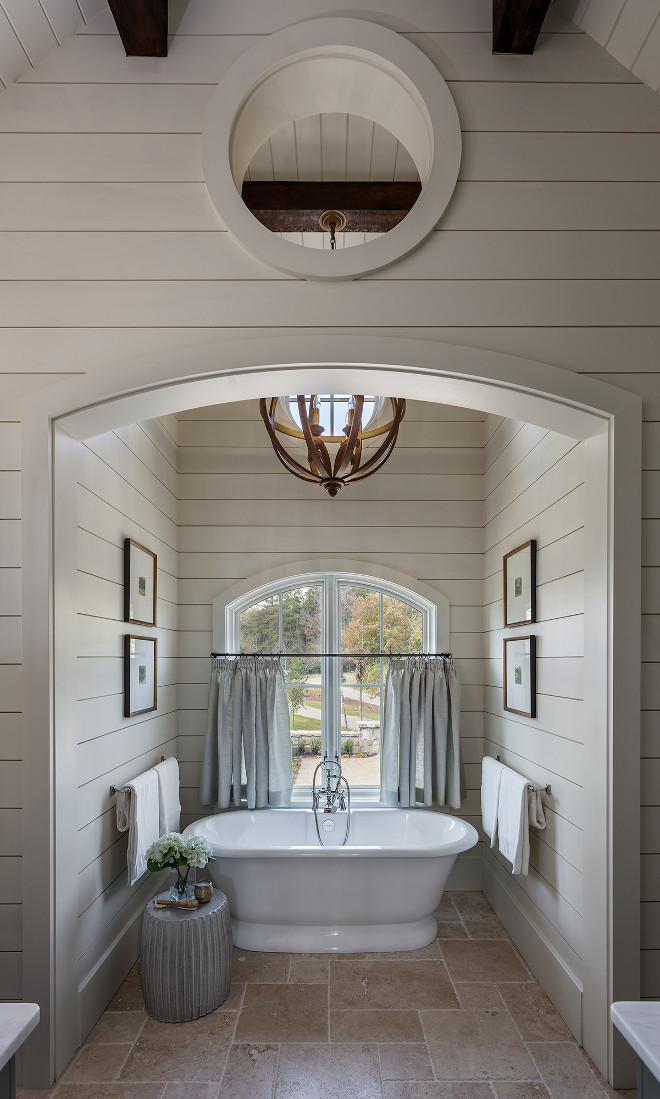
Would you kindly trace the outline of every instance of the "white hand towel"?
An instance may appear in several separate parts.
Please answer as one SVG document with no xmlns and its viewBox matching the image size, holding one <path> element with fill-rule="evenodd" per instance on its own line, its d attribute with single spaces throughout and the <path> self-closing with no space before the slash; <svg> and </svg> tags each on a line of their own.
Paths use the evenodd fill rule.
<svg viewBox="0 0 660 1099">
<path fill-rule="evenodd" d="M 528 804 L 528 818 L 529 826 L 539 830 L 545 829 L 546 825 L 546 820 L 540 790 L 535 788 L 531 789 L 528 788 L 527 794 Z"/>
<path fill-rule="evenodd" d="M 497 816 L 501 777 L 505 766 L 492 756 L 485 756 L 482 761 L 481 807 L 482 817 L 482 827 L 489 839 L 491 848 L 495 846 L 497 834 Z"/>
<path fill-rule="evenodd" d="M 172 832 L 179 832 L 181 808 L 179 794 L 179 766 L 176 757 L 169 757 L 154 767 L 158 777 L 159 803 L 159 836 Z"/>
<path fill-rule="evenodd" d="M 127 783 L 123 791 L 118 791 L 116 807 L 118 830 L 128 832 L 127 863 L 129 885 L 133 885 L 147 870 L 146 851 L 159 837 L 159 817 L 158 776 L 155 769 L 151 769 Z"/>
<path fill-rule="evenodd" d="M 119 832 L 124 833 L 128 830 L 130 821 L 130 794 L 123 788 L 116 791 L 116 823 Z"/>
<path fill-rule="evenodd" d="M 498 810 L 498 840 L 499 850 L 512 865 L 512 873 L 527 875 L 529 862 L 529 815 L 528 790 L 529 780 L 505 766 L 501 777 Z"/>
</svg>

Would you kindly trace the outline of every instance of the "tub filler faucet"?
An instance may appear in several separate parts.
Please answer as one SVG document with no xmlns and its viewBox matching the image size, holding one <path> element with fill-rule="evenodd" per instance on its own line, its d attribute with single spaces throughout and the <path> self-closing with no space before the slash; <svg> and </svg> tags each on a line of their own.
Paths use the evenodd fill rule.
<svg viewBox="0 0 660 1099">
<path fill-rule="evenodd" d="M 318 814 L 329 815 L 342 811 L 347 813 L 345 834 L 342 846 L 347 843 L 350 831 L 350 787 L 342 772 L 341 763 L 336 755 L 331 759 L 326 754 L 316 768 L 313 776 L 312 803 L 318 840 L 321 845 L 325 846 L 319 827 Z M 324 831 L 334 831 L 334 826 L 331 822 L 323 823 Z M 317 787 L 317 777 L 321 770 L 321 785 Z"/>
</svg>

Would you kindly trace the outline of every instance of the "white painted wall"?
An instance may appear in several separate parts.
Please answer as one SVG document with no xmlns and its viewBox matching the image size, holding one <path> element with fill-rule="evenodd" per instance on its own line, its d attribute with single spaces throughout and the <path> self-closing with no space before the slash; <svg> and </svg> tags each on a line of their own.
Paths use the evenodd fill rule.
<svg viewBox="0 0 660 1099">
<path fill-rule="evenodd" d="M 660 655 L 660 376 L 656 371 L 658 359 L 644 358 L 639 364 L 639 371 L 624 372 L 620 369 L 593 375 L 642 396 L 643 424 L 642 451 L 642 559 L 641 776 L 641 976 L 643 998 L 656 999 L 660 996 L 660 730 L 658 722 L 660 707 L 659 671 Z"/>
<path fill-rule="evenodd" d="M 211 600 L 241 580 L 275 567 L 317 557 L 344 558 L 394 568 L 442 592 L 450 601 L 450 643 L 462 684 L 462 742 L 468 792 L 463 814 L 478 825 L 482 721 L 482 487 L 484 414 L 478 411 L 409 401 L 394 453 L 379 474 L 342 491 L 333 501 L 318 487 L 306 484 L 282 470 L 266 434 L 256 401 L 194 409 L 178 415 L 180 507 L 180 749 L 183 809 L 186 822 L 209 812 L 197 800 L 208 696 L 209 654 L 212 648 Z M 479 888 L 481 871 L 475 864 L 481 853 L 476 849 L 463 860 L 470 863 L 456 884 Z"/>
<path fill-rule="evenodd" d="M 102 964 L 153 892 L 154 879 L 149 873 L 131 888 L 127 883 L 126 860 L 127 835 L 118 833 L 111 785 L 119 786 L 159 761 L 162 756 L 176 755 L 178 688 L 177 680 L 178 550 L 176 447 L 170 431 L 176 430 L 176 420 L 137 424 L 77 444 L 76 475 L 77 655 L 75 721 L 77 748 L 77 795 L 75 801 L 78 835 L 78 980 L 82 1002 L 82 1035 L 95 1023 L 95 1010 L 123 979 L 121 970 L 108 975 Z M 126 719 L 123 710 L 123 636 L 131 632 L 158 638 L 158 708 L 153 712 Z M 129 536 L 157 554 L 157 628 L 126 624 L 123 619 L 123 544 Z"/>
<path fill-rule="evenodd" d="M 22 833 L 23 777 L 20 717 L 22 706 L 21 555 L 20 423 L 8 417 L 3 413 L 0 428 L 0 876 L 0 998 L 10 1000 L 22 997 Z"/>
<path fill-rule="evenodd" d="M 456 99 L 464 133 L 464 161 L 456 195 L 432 239 L 406 260 L 374 278 L 350 285 L 316 286 L 284 278 L 255 262 L 228 239 L 208 200 L 200 174 L 199 137 L 204 109 L 222 71 L 258 36 L 312 14 L 346 12 L 345 0 L 289 0 L 276 6 L 245 0 L 212 5 L 193 0 L 185 7 L 168 59 L 127 60 L 110 23 L 104 20 L 48 56 L 0 98 L 0 296 L 2 420 L 20 419 L 20 396 L 49 383 L 140 355 L 206 344 L 221 330 L 242 334 L 331 327 L 439 339 L 524 356 L 610 380 L 643 396 L 645 412 L 645 564 L 644 703 L 646 719 L 643 884 L 645 995 L 660 995 L 660 942 L 654 929 L 660 896 L 660 778 L 655 779 L 660 750 L 656 734 L 660 553 L 655 484 L 658 466 L 653 422 L 659 419 L 657 299 L 659 210 L 658 147 L 660 108 L 656 96 L 588 37 L 556 17 L 534 58 L 495 57 L 490 53 L 489 4 L 457 5 L 451 0 L 413 0 L 403 14 L 395 0 L 374 4 L 374 18 L 406 34 L 436 62 Z M 21 566 L 15 519 L 3 520 L 0 567 L 10 605 L 16 605 L 10 570 Z M 2 710 L 17 703 L 17 666 L 2 649 Z M 12 953 L 3 964 L 18 993 L 19 960 Z M 0 795 L 0 809 L 15 811 L 15 788 Z M 16 454 L 16 428 L 7 429 Z"/>
<path fill-rule="evenodd" d="M 484 693 L 484 749 L 540 786 L 551 783 L 551 795 L 543 795 L 547 825 L 544 831 L 531 831 L 530 875 L 513 878 L 500 851 L 485 850 L 487 873 L 501 879 L 504 868 L 508 892 L 581 983 L 583 949 L 582 826 L 583 817 L 582 774 L 589 761 L 583 758 L 584 524 L 584 446 L 572 439 L 512 420 L 488 417 L 484 489 L 485 600 L 484 615 L 486 670 Z M 537 622 L 527 627 L 503 628 L 503 555 L 531 538 L 537 541 Z M 537 719 L 529 719 L 503 710 L 503 638 L 533 633 L 537 639 Z"/>
</svg>

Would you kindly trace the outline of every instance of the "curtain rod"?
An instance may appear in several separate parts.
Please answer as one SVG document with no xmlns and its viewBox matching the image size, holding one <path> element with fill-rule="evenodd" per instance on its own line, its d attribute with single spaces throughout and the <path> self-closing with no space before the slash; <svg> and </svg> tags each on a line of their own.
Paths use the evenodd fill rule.
<svg viewBox="0 0 660 1099">
<path fill-rule="evenodd" d="M 369 653 L 317 653 L 319 654 L 271 652 L 248 653 L 210 652 L 210 658 L 241 656 L 256 656 L 295 658 L 305 658 L 311 660 L 326 658 L 360 659 L 379 658 L 401 658 L 411 656 L 428 656 L 436 658 L 452 659 L 452 654 L 447 652 L 439 653 L 424 653 L 418 652 L 396 653 L 391 652 Z"/>
</svg>

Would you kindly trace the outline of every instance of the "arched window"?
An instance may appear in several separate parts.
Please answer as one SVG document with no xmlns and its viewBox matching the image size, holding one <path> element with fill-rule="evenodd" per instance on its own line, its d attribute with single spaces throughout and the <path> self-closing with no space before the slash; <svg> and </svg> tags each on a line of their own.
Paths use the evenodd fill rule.
<svg viewBox="0 0 660 1099">
<path fill-rule="evenodd" d="M 437 592 L 412 580 L 402 585 L 389 570 L 379 570 L 379 575 L 319 569 L 268 580 L 253 587 L 249 581 L 214 601 L 214 647 L 230 652 L 282 652 L 288 694 L 294 774 L 294 794 L 310 788 L 314 770 L 323 753 L 341 755 L 342 767 L 353 790 L 368 797 L 378 796 L 380 785 L 380 737 L 383 695 L 389 653 L 434 652 L 438 643 L 447 648 L 447 600 Z"/>
</svg>

